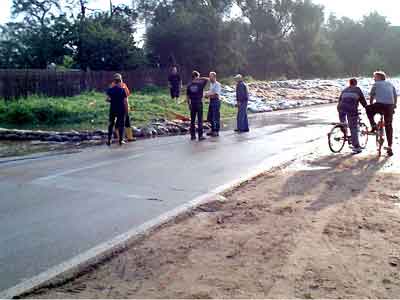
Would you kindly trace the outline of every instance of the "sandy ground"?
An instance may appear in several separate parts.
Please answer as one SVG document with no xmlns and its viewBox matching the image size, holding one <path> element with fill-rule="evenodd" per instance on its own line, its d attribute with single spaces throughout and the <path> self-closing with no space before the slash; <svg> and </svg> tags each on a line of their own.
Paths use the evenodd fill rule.
<svg viewBox="0 0 400 300">
<path fill-rule="evenodd" d="M 396 174 L 398 159 L 376 158 L 372 153 L 356 157 L 344 154 L 317 158 L 311 156 L 265 174 L 224 195 L 225 201 L 217 201 L 200 207 L 193 212 L 158 230 L 127 250 L 76 279 L 61 286 L 41 290 L 29 296 L 35 298 L 308 298 L 399 298 L 400 291 L 400 172 Z"/>
</svg>

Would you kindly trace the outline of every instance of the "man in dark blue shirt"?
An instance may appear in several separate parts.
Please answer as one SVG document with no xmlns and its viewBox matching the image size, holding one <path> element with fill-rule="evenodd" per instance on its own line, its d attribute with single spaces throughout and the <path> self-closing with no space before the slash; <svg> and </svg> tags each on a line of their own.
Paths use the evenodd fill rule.
<svg viewBox="0 0 400 300">
<path fill-rule="evenodd" d="M 350 128 L 353 151 L 356 154 L 362 152 L 362 148 L 360 146 L 359 141 L 358 130 L 359 132 L 358 123 L 358 111 L 359 103 L 361 103 L 364 108 L 367 106 L 367 103 L 363 93 L 357 85 L 358 83 L 356 79 L 351 79 L 349 87 L 343 90 L 340 96 L 339 100 L 338 109 L 340 122 L 344 123 L 348 123 L 349 128 Z"/>
<path fill-rule="evenodd" d="M 109 124 L 108 129 L 108 138 L 107 145 L 111 145 L 111 141 L 114 127 L 115 125 L 118 129 L 119 133 L 119 144 L 121 145 L 125 143 L 123 140 L 124 134 L 124 126 L 126 115 L 129 110 L 126 91 L 122 86 L 122 76 L 119 74 L 115 74 L 113 82 L 115 85 L 107 90 L 107 101 L 110 102 Z"/>
<path fill-rule="evenodd" d="M 190 126 L 191 139 L 194 140 L 196 139 L 196 135 L 195 122 L 197 116 L 198 128 L 198 135 L 199 141 L 203 141 L 205 138 L 203 135 L 203 102 L 204 89 L 208 81 L 208 78 L 200 78 L 200 73 L 196 71 L 192 71 L 192 80 L 187 87 L 187 100 L 189 107 L 191 115 L 191 128 Z"/>
</svg>

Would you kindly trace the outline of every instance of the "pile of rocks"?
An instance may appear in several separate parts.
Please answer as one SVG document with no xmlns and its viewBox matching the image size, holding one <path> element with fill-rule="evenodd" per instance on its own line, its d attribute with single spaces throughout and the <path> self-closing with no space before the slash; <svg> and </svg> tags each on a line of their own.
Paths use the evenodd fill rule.
<svg viewBox="0 0 400 300">
<path fill-rule="evenodd" d="M 248 84 L 250 95 L 250 99 L 248 107 L 249 111 L 254 113 L 265 112 L 322 104 L 337 102 L 341 91 L 348 85 L 348 79 L 322 80 L 318 78 L 313 80 L 292 80 L 264 82 L 253 82 Z M 236 105 L 236 97 L 234 87 L 228 86 L 223 87 L 222 100 L 232 106 Z M 358 78 L 358 84 L 366 96 L 368 95 L 374 82 L 371 78 Z M 390 80 L 400 92 L 400 79 L 394 78 Z"/>
<path fill-rule="evenodd" d="M 102 130 L 90 131 L 72 131 L 66 132 L 44 131 L 21 130 L 1 129 L 0 127 L 0 140 L 15 141 L 35 141 L 63 143 L 72 143 L 76 144 L 85 143 L 90 143 L 94 142 L 97 143 L 104 142 L 107 138 L 107 131 Z M 170 121 L 163 119 L 157 119 L 159 120 L 154 120 L 149 124 L 141 128 L 133 127 L 134 136 L 140 138 L 147 138 L 159 136 L 166 136 L 187 134 L 190 129 L 190 122 L 178 121 L 180 120 Z M 204 125 L 205 129 L 209 129 L 208 123 Z"/>
<path fill-rule="evenodd" d="M 157 119 L 159 120 L 154 120 L 146 126 L 139 128 L 133 127 L 134 136 L 141 138 L 148 138 L 158 136 L 162 136 L 181 135 L 189 133 L 190 129 L 190 121 L 182 121 L 178 120 L 170 121 L 163 119 Z M 206 129 L 210 129 L 209 125 L 205 122 L 204 127 Z"/>
<path fill-rule="evenodd" d="M 346 86 L 346 80 L 317 80 L 291 80 L 283 81 L 257 82 L 249 83 L 250 100 L 248 108 L 250 112 L 266 112 L 320 104 L 336 102 L 341 90 Z M 236 105 L 235 89 L 226 85 L 223 89 L 222 100 L 231 105 Z"/>
<path fill-rule="evenodd" d="M 19 141 L 32 141 L 55 142 L 76 143 L 80 143 L 86 141 L 101 141 L 105 139 L 107 135 L 106 131 L 99 130 L 93 131 L 72 131 L 66 132 L 44 131 L 20 130 L 0 129 L 0 140 Z"/>
</svg>

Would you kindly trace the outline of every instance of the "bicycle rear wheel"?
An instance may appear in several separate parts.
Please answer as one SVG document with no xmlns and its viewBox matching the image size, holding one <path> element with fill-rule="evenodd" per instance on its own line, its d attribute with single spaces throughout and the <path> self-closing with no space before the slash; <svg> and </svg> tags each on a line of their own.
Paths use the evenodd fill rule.
<svg viewBox="0 0 400 300">
<path fill-rule="evenodd" d="M 385 140 L 384 137 L 384 135 L 385 133 L 383 128 L 382 128 L 380 129 L 379 129 L 376 135 L 376 140 L 378 155 L 378 157 L 381 157 L 383 145 Z"/>
<path fill-rule="evenodd" d="M 360 123 L 359 126 L 359 139 L 360 147 L 364 149 L 366 148 L 368 141 L 368 128 L 366 124 L 362 123 Z"/>
<path fill-rule="evenodd" d="M 340 153 L 342 150 L 345 144 L 346 140 L 346 132 L 342 125 L 337 125 L 332 128 L 332 129 L 328 135 L 328 142 L 330 150 L 334 153 Z"/>
</svg>

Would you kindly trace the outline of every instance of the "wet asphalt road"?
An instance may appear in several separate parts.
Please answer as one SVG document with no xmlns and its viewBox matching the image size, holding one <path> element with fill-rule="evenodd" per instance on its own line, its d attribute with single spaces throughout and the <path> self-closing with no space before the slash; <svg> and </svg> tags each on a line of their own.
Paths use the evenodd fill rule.
<svg viewBox="0 0 400 300">
<path fill-rule="evenodd" d="M 261 115 L 251 118 L 252 131 L 248 134 L 238 135 L 229 130 L 222 133 L 220 139 L 209 139 L 203 143 L 189 141 L 188 136 L 162 138 L 137 142 L 122 148 L 115 146 L 110 149 L 106 147 L 96 147 L 74 154 L 46 157 L 39 159 L 4 163 L 0 163 L 0 291 L 11 287 L 83 252 L 185 203 L 249 172 L 267 159 L 285 154 L 289 150 L 297 149 L 317 138 L 326 137 L 330 122 L 337 120 L 335 106 L 331 105 Z"/>
</svg>

